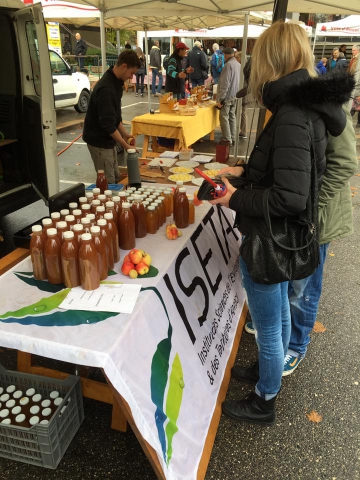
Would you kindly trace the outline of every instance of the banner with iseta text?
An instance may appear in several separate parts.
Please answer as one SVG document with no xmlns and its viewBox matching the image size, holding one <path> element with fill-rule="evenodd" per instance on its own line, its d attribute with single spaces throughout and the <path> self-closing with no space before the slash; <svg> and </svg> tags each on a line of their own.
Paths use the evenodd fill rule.
<svg viewBox="0 0 360 480">
<path fill-rule="evenodd" d="M 197 223 L 183 230 L 183 236 L 174 241 L 167 240 L 163 231 L 139 240 L 139 247 L 152 254 L 153 264 L 160 272 L 156 277 L 131 280 L 120 273 L 121 264 L 116 264 L 108 282 L 140 282 L 142 287 L 133 313 L 129 315 L 112 313 L 63 310 L 58 307 L 69 292 L 63 285 L 51 285 L 45 281 L 37 281 L 33 278 L 30 259 L 26 259 L 0 278 L 0 345 L 72 363 L 103 368 L 107 377 L 130 406 L 135 422 L 145 440 L 156 450 L 167 480 L 196 480 L 198 468 L 244 302 L 244 297 L 239 271 L 240 234 L 233 226 L 233 214 L 229 209 L 213 207 L 207 203 L 196 208 Z"/>
</svg>

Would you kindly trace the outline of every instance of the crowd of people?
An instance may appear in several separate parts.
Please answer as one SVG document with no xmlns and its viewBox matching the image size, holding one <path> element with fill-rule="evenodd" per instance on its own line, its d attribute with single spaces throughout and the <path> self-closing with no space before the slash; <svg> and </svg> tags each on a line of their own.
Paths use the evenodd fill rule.
<svg viewBox="0 0 360 480">
<path fill-rule="evenodd" d="M 251 60 L 244 68 L 245 87 L 239 92 L 240 65 L 241 57 L 231 47 L 221 49 L 214 43 L 211 64 L 212 74 L 217 73 L 217 99 L 223 136 L 232 143 L 237 135 L 235 123 L 236 97 L 241 98 L 246 106 L 249 90 L 255 101 L 272 113 L 246 164 L 223 168 L 219 173 L 242 177 L 241 187 L 235 188 L 226 176 L 221 177 L 227 188 L 226 195 L 211 202 L 233 210 L 236 214 L 235 223 L 242 235 L 240 263 L 241 276 L 252 321 L 245 326 L 248 332 L 255 333 L 259 358 L 251 367 L 235 366 L 231 374 L 237 381 L 254 384 L 254 390 L 244 399 L 223 402 L 223 412 L 236 420 L 271 425 L 275 422 L 275 402 L 281 387 L 282 377 L 292 374 L 305 357 L 310 340 L 309 335 L 315 323 L 322 287 L 323 270 L 330 242 L 350 235 L 353 230 L 350 179 L 357 169 L 356 140 L 350 113 L 358 112 L 357 101 L 360 66 L 358 59 L 359 47 L 353 45 L 351 58 L 347 58 L 346 51 L 332 53 L 332 58 L 322 64 L 328 68 L 326 74 L 317 71 L 306 33 L 298 24 L 279 22 L 273 24 L 256 41 Z M 117 181 L 116 144 L 128 149 L 135 145 L 135 140 L 122 125 L 121 100 L 124 82 L 136 75 L 137 89 L 143 95 L 143 80 L 146 73 L 146 61 L 141 50 L 127 49 L 120 54 L 116 65 L 108 70 L 94 88 L 86 115 L 83 138 L 87 144 L 96 169 L 104 169 L 110 184 Z M 172 55 L 167 59 L 165 91 L 172 91 L 179 99 L 183 96 L 187 77 L 195 85 L 202 85 L 208 74 L 205 54 L 197 41 L 191 51 L 184 43 L 178 42 Z M 152 92 L 156 95 L 161 91 L 162 69 L 159 45 L 156 41 L 150 52 L 150 67 L 153 72 Z M 300 238 L 294 238 L 300 227 L 306 230 L 305 241 L 299 245 Z M 348 65 L 337 68 L 341 61 L 338 53 L 343 53 Z M 274 261 L 271 249 L 277 249 Z M 246 136 L 246 126 L 239 132 Z M 156 91 L 156 78 L 159 74 L 159 83 Z M 283 235 L 277 237 L 273 230 Z M 304 250 L 306 255 L 298 254 Z"/>
</svg>

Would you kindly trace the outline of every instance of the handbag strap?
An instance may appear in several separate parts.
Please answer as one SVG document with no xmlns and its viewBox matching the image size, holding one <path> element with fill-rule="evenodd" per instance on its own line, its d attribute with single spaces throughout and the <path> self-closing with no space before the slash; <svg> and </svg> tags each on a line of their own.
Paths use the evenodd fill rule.
<svg viewBox="0 0 360 480">
<path fill-rule="evenodd" d="M 298 251 L 307 248 L 314 240 L 317 234 L 316 224 L 317 226 L 317 185 L 316 156 L 314 134 L 313 124 L 307 112 L 304 111 L 308 123 L 311 143 L 310 144 L 311 165 L 310 186 L 310 195 L 309 195 L 306 207 L 306 211 L 309 215 L 311 223 L 308 223 L 308 233 L 312 233 L 312 237 L 307 244 L 297 248 L 289 247 L 277 241 L 273 234 L 269 210 L 269 196 L 272 188 L 266 189 L 263 195 L 263 200 L 262 198 L 265 222 L 269 230 L 271 237 L 277 245 L 286 250 L 293 251 Z"/>
</svg>

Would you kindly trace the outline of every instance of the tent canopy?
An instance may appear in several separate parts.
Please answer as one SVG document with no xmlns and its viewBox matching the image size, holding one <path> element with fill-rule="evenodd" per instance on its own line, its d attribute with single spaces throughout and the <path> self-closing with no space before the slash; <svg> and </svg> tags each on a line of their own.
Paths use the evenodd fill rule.
<svg viewBox="0 0 360 480">
<path fill-rule="evenodd" d="M 360 36 L 360 15 L 350 15 L 350 16 L 337 21 L 324 23 L 318 23 L 316 27 L 316 36 L 330 37 L 334 36 L 339 37 L 349 37 Z"/>
</svg>

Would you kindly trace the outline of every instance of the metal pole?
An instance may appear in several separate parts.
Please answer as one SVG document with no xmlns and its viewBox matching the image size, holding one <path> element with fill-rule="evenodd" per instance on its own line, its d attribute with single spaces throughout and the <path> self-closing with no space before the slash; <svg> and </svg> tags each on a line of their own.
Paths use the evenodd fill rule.
<svg viewBox="0 0 360 480">
<path fill-rule="evenodd" d="M 246 13 L 245 18 L 243 34 L 242 50 L 241 61 L 241 67 L 240 78 L 239 91 L 243 87 L 244 81 L 244 76 L 243 72 L 246 62 L 247 41 L 248 37 L 249 15 L 250 14 Z M 238 154 L 239 135 L 240 127 L 240 121 L 242 110 L 242 99 L 236 99 L 236 122 L 234 151 L 234 155 L 235 163 L 237 162 Z"/>
<path fill-rule="evenodd" d="M 118 55 L 120 55 L 121 46 L 120 43 L 120 30 L 116 30 L 116 39 L 117 47 Z"/>
<path fill-rule="evenodd" d="M 106 67 L 106 35 L 104 17 L 104 11 L 103 9 L 99 9 L 100 13 L 100 33 L 101 51 L 102 69 L 101 67 L 102 74 L 105 73 Z"/>
<path fill-rule="evenodd" d="M 145 54 L 146 60 L 147 80 L 147 87 L 148 105 L 148 109 L 150 114 L 151 106 L 151 96 L 150 91 L 149 72 L 149 63 L 150 65 L 148 46 L 147 27 L 146 25 L 145 28 Z"/>
</svg>

